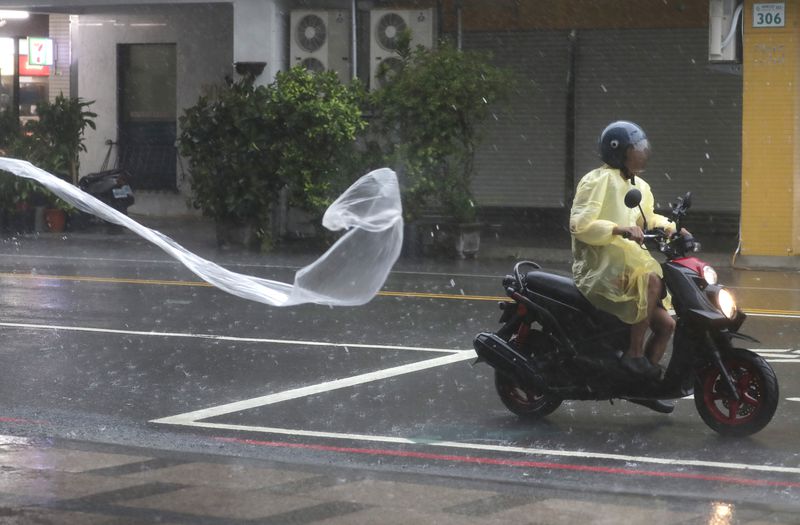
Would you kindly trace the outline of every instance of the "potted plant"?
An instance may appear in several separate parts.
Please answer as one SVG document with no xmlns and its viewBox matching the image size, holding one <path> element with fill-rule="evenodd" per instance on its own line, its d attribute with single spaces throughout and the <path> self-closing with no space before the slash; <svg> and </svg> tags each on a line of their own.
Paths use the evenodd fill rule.
<svg viewBox="0 0 800 525">
<path fill-rule="evenodd" d="M 2 216 L 3 230 L 13 233 L 23 233 L 33 231 L 35 227 L 35 217 L 36 207 L 40 206 L 45 202 L 46 196 L 39 186 L 33 181 L 26 179 L 22 179 L 8 173 L 0 172 L 0 208 L 2 208 Z"/>
<path fill-rule="evenodd" d="M 67 173 L 72 184 L 77 185 L 79 170 L 79 156 L 81 151 L 87 151 L 84 142 L 84 134 L 87 127 L 97 129 L 93 120 L 98 115 L 86 109 L 94 102 L 75 97 L 67 98 L 61 92 L 52 103 L 46 102 L 39 105 L 37 109 L 38 121 L 33 121 L 29 123 L 32 134 L 47 151 L 40 151 L 41 156 L 49 160 L 49 164 L 57 173 Z"/>
<path fill-rule="evenodd" d="M 2 192 L 2 204 L 8 218 L 8 229 L 14 233 L 22 233 L 34 231 L 42 231 L 44 227 L 44 211 L 48 200 L 48 196 L 45 190 L 32 180 L 19 178 L 9 173 L 2 173 L 0 180 L 0 192 Z M 28 159 L 32 158 L 32 153 L 35 149 L 35 140 L 28 131 L 20 126 L 19 121 L 11 112 L 6 111 L 1 118 L 5 132 L 3 139 L 3 150 L 6 155 Z"/>
<path fill-rule="evenodd" d="M 375 100 L 386 133 L 394 138 L 393 153 L 404 180 L 404 207 L 409 222 L 420 221 L 432 211 L 447 217 L 449 224 L 437 231 L 445 231 L 444 238 L 455 239 L 455 249 L 460 256 L 473 255 L 478 251 L 480 226 L 477 222 L 477 212 L 471 188 L 476 152 L 481 140 L 480 125 L 490 114 L 491 105 L 503 99 L 512 85 L 511 73 L 490 64 L 490 56 L 481 53 L 461 51 L 446 42 L 435 49 L 410 49 L 410 36 L 406 32 L 399 44 L 402 66 L 392 71 L 383 88 L 376 93 Z"/>
<path fill-rule="evenodd" d="M 87 151 L 84 142 L 84 132 L 87 127 L 96 128 L 93 119 L 97 115 L 86 109 L 91 103 L 78 98 L 68 98 L 60 93 L 52 103 L 42 102 L 37 109 L 38 120 L 30 121 L 21 129 L 18 124 L 10 123 L 2 127 L 10 130 L 5 148 L 8 155 L 27 160 L 39 167 L 72 182 L 77 183 L 80 151 Z M 63 231 L 66 223 L 66 213 L 71 207 L 32 181 L 15 179 L 12 189 L 17 208 L 21 209 L 29 207 L 40 208 L 41 222 L 48 225 L 52 231 Z M 17 120 L 12 116 L 6 116 L 11 120 Z"/>
<path fill-rule="evenodd" d="M 79 156 L 81 151 L 85 151 L 84 134 L 87 127 L 97 129 L 93 120 L 97 115 L 87 109 L 94 102 L 75 97 L 69 98 L 60 93 L 52 103 L 41 104 L 36 110 L 40 120 L 35 123 L 33 134 L 48 151 L 47 156 L 52 157 L 50 164 L 51 172 L 77 185 L 79 173 Z M 61 232 L 65 230 L 67 213 L 72 208 L 57 197 L 51 197 L 49 205 L 45 211 L 45 221 L 50 231 Z"/>
</svg>

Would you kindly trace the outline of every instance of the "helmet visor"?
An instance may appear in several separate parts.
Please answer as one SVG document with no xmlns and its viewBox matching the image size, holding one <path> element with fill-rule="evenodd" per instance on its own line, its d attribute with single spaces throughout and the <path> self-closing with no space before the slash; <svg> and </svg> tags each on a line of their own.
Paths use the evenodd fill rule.
<svg viewBox="0 0 800 525">
<path fill-rule="evenodd" d="M 644 152 L 648 157 L 651 151 L 651 147 L 649 142 L 646 138 L 640 140 L 633 144 L 632 143 L 632 147 L 635 151 Z"/>
</svg>

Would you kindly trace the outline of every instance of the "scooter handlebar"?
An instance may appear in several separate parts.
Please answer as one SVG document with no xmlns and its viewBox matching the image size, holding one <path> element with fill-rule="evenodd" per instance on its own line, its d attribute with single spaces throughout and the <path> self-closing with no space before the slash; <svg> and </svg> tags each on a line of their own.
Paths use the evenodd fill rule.
<svg viewBox="0 0 800 525">
<path fill-rule="evenodd" d="M 649 239 L 656 240 L 668 237 L 663 229 L 654 229 L 652 230 L 646 230 L 643 235 L 643 239 L 647 240 Z M 626 239 L 631 239 L 631 234 L 627 231 L 622 232 L 622 237 Z"/>
</svg>

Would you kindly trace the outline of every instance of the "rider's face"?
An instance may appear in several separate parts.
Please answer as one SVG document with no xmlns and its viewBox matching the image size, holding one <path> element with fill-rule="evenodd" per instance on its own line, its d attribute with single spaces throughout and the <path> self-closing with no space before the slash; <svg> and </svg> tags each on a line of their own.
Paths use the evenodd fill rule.
<svg viewBox="0 0 800 525">
<path fill-rule="evenodd" d="M 635 176 L 644 172 L 649 157 L 650 151 L 649 146 L 639 147 L 634 146 L 628 149 L 626 156 L 625 166 L 626 166 L 629 172 Z"/>
</svg>

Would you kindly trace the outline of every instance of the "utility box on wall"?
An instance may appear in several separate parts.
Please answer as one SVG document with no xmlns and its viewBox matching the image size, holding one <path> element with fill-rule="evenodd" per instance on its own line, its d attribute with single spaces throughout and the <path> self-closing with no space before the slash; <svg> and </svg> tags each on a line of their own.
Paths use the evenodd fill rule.
<svg viewBox="0 0 800 525">
<path fill-rule="evenodd" d="M 709 0 L 709 63 L 741 63 L 741 41 L 740 37 L 741 33 L 740 24 L 743 5 L 740 0 Z"/>
</svg>

